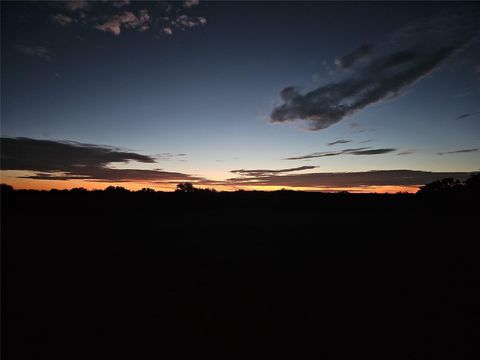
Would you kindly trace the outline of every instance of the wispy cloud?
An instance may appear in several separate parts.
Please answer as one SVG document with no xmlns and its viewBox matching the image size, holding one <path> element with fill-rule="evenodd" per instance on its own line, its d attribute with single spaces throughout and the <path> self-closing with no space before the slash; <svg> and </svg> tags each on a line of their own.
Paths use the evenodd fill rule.
<svg viewBox="0 0 480 360">
<path fill-rule="evenodd" d="M 181 173 L 164 171 L 159 169 L 146 170 L 140 169 L 120 169 L 108 167 L 111 163 L 133 161 L 144 163 L 154 164 L 155 160 L 152 156 L 126 151 L 111 146 L 87 144 L 70 141 L 39 140 L 28 138 L 1 138 L 1 158 L 2 170 L 21 170 L 34 172 L 34 175 L 24 177 L 41 180 L 63 180 L 80 179 L 94 181 L 128 182 L 133 181 L 161 182 L 182 181 L 192 181 L 205 180 L 202 178 Z"/>
<path fill-rule="evenodd" d="M 42 46 L 32 46 L 18 45 L 18 43 L 15 47 L 17 51 L 21 53 L 29 56 L 36 57 L 40 58 L 48 62 L 51 61 L 51 56 L 50 51 L 46 48 Z"/>
<path fill-rule="evenodd" d="M 67 26 L 73 23 L 75 20 L 71 17 L 67 15 L 61 14 L 57 14 L 52 16 L 52 21 L 56 24 L 62 26 Z"/>
<path fill-rule="evenodd" d="M 190 28 L 206 24 L 207 23 L 207 19 L 203 17 L 201 17 L 189 16 L 185 14 L 176 18 L 174 22 L 174 25 L 181 28 Z"/>
<path fill-rule="evenodd" d="M 282 174 L 301 171 L 306 170 L 310 170 L 318 167 L 316 166 L 302 166 L 300 167 L 291 168 L 283 169 L 276 169 L 272 170 L 262 169 L 247 170 L 243 169 L 237 170 L 231 170 L 230 172 L 243 176 L 265 176 L 277 174 Z"/>
<path fill-rule="evenodd" d="M 464 149 L 452 151 L 442 152 L 438 152 L 437 155 L 455 154 L 468 153 L 476 152 L 480 150 L 479 148 L 471 148 L 469 149 Z"/>
<path fill-rule="evenodd" d="M 477 114 L 478 113 L 467 113 L 460 115 L 455 118 L 455 119 L 459 120 L 457 119 L 461 119 L 473 116 Z"/>
<path fill-rule="evenodd" d="M 154 157 L 159 160 L 168 160 L 177 159 L 181 158 L 182 160 L 188 155 L 184 153 L 173 153 L 165 152 L 167 153 L 163 153 L 155 154 Z"/>
<path fill-rule="evenodd" d="M 200 2 L 199 0 L 185 0 L 183 4 L 183 7 L 188 8 L 195 7 L 193 6 L 198 6 Z"/>
<path fill-rule="evenodd" d="M 89 4 L 86 0 L 67 0 L 69 1 L 65 1 L 65 7 L 68 11 L 73 12 L 84 10 L 88 9 L 90 5 Z"/>
<path fill-rule="evenodd" d="M 112 6 L 119 8 L 126 6 L 130 4 L 130 1 L 128 0 L 116 0 L 112 1 Z"/>
<path fill-rule="evenodd" d="M 349 68 L 349 72 L 343 80 L 326 84 L 304 94 L 295 86 L 285 87 L 280 93 L 282 103 L 274 108 L 270 116 L 271 122 L 278 123 L 301 120 L 306 121 L 312 131 L 324 129 L 368 106 L 383 100 L 394 99 L 403 93 L 407 88 L 434 71 L 447 60 L 471 44 L 478 35 L 478 14 L 442 14 L 428 20 L 406 26 L 390 36 L 384 44 L 376 47 L 374 52 L 369 46 L 364 45 L 336 61 L 340 68 Z M 368 55 L 370 60 L 362 61 Z"/>
<path fill-rule="evenodd" d="M 416 150 L 407 150 L 399 152 L 396 154 L 402 156 L 405 155 L 410 155 L 416 152 Z"/>
<path fill-rule="evenodd" d="M 299 160 L 315 158 L 328 157 L 342 155 L 377 155 L 390 153 L 398 150 L 393 148 L 388 148 L 372 149 L 368 147 L 363 147 L 361 148 L 357 148 L 347 149 L 336 151 L 319 152 L 306 155 L 285 158 L 284 160 Z"/>
<path fill-rule="evenodd" d="M 334 141 L 326 144 L 329 146 L 332 146 L 338 144 L 343 144 L 351 142 L 353 140 L 345 140 L 341 139 L 336 141 Z"/>
</svg>

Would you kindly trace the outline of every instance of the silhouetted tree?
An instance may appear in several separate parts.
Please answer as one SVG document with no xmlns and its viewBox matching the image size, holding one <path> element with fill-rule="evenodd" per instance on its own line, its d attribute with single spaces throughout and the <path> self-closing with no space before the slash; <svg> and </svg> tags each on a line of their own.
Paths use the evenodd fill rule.
<svg viewBox="0 0 480 360">
<path fill-rule="evenodd" d="M 424 185 L 420 187 L 418 194 L 425 195 L 433 194 L 450 193 L 456 192 L 464 188 L 464 184 L 458 180 L 453 178 L 446 178 L 438 180 L 429 183 Z"/>
<path fill-rule="evenodd" d="M 69 191 L 71 192 L 76 193 L 84 193 L 88 191 L 88 190 L 82 187 L 78 187 L 77 188 L 73 188 Z"/>
<path fill-rule="evenodd" d="M 476 173 L 471 175 L 470 176 L 465 182 L 465 186 L 466 184 L 467 191 L 475 193 L 480 193 L 480 173 Z"/>
<path fill-rule="evenodd" d="M 177 184 L 175 192 L 191 193 L 196 192 L 197 190 L 193 185 L 192 183 L 186 182 L 185 183 L 181 183 Z"/>
<path fill-rule="evenodd" d="M 155 193 L 155 190 L 151 188 L 143 188 L 137 192 L 144 193 Z"/>
<path fill-rule="evenodd" d="M 105 190 L 105 192 L 112 193 L 128 193 L 129 191 L 129 190 L 123 187 L 119 186 L 108 186 Z"/>
</svg>

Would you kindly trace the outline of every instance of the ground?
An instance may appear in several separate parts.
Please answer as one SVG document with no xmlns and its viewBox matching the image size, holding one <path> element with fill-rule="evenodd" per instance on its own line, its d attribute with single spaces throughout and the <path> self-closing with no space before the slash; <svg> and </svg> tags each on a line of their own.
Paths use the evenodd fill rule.
<svg viewBox="0 0 480 360">
<path fill-rule="evenodd" d="M 479 265 L 477 254 L 478 212 L 473 198 L 424 198 L 410 194 L 388 195 L 335 194 L 282 192 L 192 193 L 113 193 L 17 192 L 2 193 L 3 334 L 6 340 L 3 350 L 8 359 L 65 358 L 178 358 L 205 354 L 274 356 L 289 354 L 298 357 L 308 353 L 320 358 L 380 357 L 388 359 L 471 358 L 480 332 L 474 322 L 480 298 Z"/>
</svg>

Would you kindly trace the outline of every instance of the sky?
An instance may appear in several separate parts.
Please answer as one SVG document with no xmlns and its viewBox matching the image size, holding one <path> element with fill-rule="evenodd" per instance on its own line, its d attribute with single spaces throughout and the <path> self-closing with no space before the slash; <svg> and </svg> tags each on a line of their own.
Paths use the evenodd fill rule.
<svg viewBox="0 0 480 360">
<path fill-rule="evenodd" d="M 480 4 L 475 2 L 350 2 L 147 1 L 1 1 L 1 182 L 20 188 L 42 189 L 84 187 L 90 189 L 116 185 L 132 189 L 147 187 L 172 191 L 177 183 L 188 181 L 199 187 L 213 187 L 220 190 L 253 189 L 261 190 L 290 189 L 331 191 L 378 192 L 416 191 L 420 185 L 445 177 L 465 178 L 480 167 Z"/>
</svg>

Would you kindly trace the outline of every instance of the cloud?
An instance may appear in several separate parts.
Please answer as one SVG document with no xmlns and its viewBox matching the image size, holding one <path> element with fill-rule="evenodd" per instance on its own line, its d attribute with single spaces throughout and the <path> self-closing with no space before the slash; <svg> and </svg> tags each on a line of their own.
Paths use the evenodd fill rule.
<svg viewBox="0 0 480 360">
<path fill-rule="evenodd" d="M 227 180 L 233 185 L 278 186 L 301 187 L 334 188 L 346 188 L 376 186 L 419 186 L 439 179 L 452 177 L 464 180 L 471 174 L 468 172 L 434 172 L 410 170 L 374 170 L 362 172 L 330 172 L 318 173 L 296 174 L 259 176 L 231 178 Z"/>
<path fill-rule="evenodd" d="M 119 169 L 107 167 L 110 163 L 133 161 L 144 163 L 156 163 L 153 157 L 123 150 L 110 146 L 87 144 L 70 141 L 39 140 L 28 138 L 1 138 L 1 170 L 21 170 L 34 172 L 34 175 L 25 176 L 25 178 L 49 180 L 60 180 L 81 179 L 95 181 L 125 182 L 132 181 L 145 181 L 160 182 L 181 180 L 186 181 L 195 181 L 204 179 L 186 174 L 159 170 L 127 169 Z"/>
<path fill-rule="evenodd" d="M 463 114 L 459 116 L 458 116 L 454 119 L 461 119 L 473 116 L 477 114 L 478 113 L 466 113 L 464 114 Z"/>
<path fill-rule="evenodd" d="M 472 148 L 470 149 L 464 149 L 452 151 L 444 152 L 438 152 L 437 155 L 453 154 L 468 153 L 476 152 L 480 150 L 479 148 Z"/>
<path fill-rule="evenodd" d="M 343 69 L 350 67 L 360 60 L 365 58 L 366 57 L 370 54 L 372 50 L 372 46 L 367 44 L 363 45 L 362 45 L 356 49 L 352 52 L 342 57 L 336 59 L 335 62 L 338 68 Z"/>
<path fill-rule="evenodd" d="M 199 0 L 185 0 L 183 4 L 183 7 L 188 8 L 195 7 L 193 6 L 198 6 L 200 2 Z"/>
<path fill-rule="evenodd" d="M 329 146 L 332 146 L 338 144 L 343 144 L 351 142 L 353 140 L 345 140 L 341 139 L 336 141 L 334 141 L 326 144 Z"/>
<path fill-rule="evenodd" d="M 16 45 L 15 47 L 17 51 L 23 54 L 28 55 L 34 57 L 38 57 L 48 62 L 52 61 L 51 60 L 51 56 L 49 50 L 42 46 L 32 46 Z"/>
<path fill-rule="evenodd" d="M 132 29 L 141 32 L 154 28 L 156 32 L 165 35 L 173 35 L 176 30 L 186 30 L 204 25 L 208 22 L 205 17 L 184 14 L 187 10 L 190 13 L 194 11 L 189 9 L 199 4 L 199 1 L 177 2 L 168 3 L 166 2 L 160 2 L 153 7 L 153 3 L 145 3 L 145 8 L 141 10 L 130 11 L 126 7 L 131 4 L 136 8 L 140 2 L 134 4 L 127 0 L 101 0 L 101 4 L 90 1 L 71 1 L 61 5 L 67 9 L 68 14 L 57 14 L 50 17 L 55 24 L 65 27 L 74 23 L 84 26 L 86 26 L 118 36 L 124 31 L 128 29 Z M 86 10 L 95 10 L 87 14 Z"/>
<path fill-rule="evenodd" d="M 399 152 L 396 154 L 401 156 L 405 155 L 409 155 L 412 154 L 416 152 L 416 150 L 406 150 L 404 151 Z"/>
<path fill-rule="evenodd" d="M 159 160 L 169 160 L 177 158 L 183 158 L 187 156 L 187 154 L 181 153 L 167 153 L 169 152 L 165 153 L 155 154 L 155 158 L 156 158 Z"/>
<path fill-rule="evenodd" d="M 175 26 L 183 29 L 188 28 L 190 28 L 203 25 L 207 23 L 207 19 L 203 17 L 187 16 L 189 15 L 183 14 L 185 15 L 178 16 L 173 23 Z"/>
<path fill-rule="evenodd" d="M 302 166 L 300 167 L 283 169 L 269 170 L 262 169 L 248 170 L 243 169 L 237 170 L 231 170 L 230 172 L 240 175 L 245 176 L 264 176 L 276 174 L 281 174 L 306 170 L 317 168 L 317 166 Z"/>
<path fill-rule="evenodd" d="M 170 27 L 166 27 L 162 29 L 162 32 L 167 35 L 172 35 L 173 33 L 172 29 Z"/>
<path fill-rule="evenodd" d="M 129 5 L 130 3 L 130 1 L 128 0 L 115 0 L 113 1 L 112 2 L 112 6 L 119 8 L 125 6 Z"/>
<path fill-rule="evenodd" d="M 384 149 L 376 149 L 364 150 L 360 150 L 348 152 L 348 154 L 359 155 L 376 155 L 389 153 L 398 150 L 396 149 L 391 148 L 388 148 Z"/>
<path fill-rule="evenodd" d="M 74 19 L 72 17 L 62 14 L 57 14 L 52 16 L 52 21 L 56 24 L 60 25 L 61 26 L 65 26 L 69 25 L 74 22 Z"/>
<path fill-rule="evenodd" d="M 342 80 L 324 85 L 303 94 L 294 86 L 284 88 L 280 93 L 283 103 L 273 108 L 269 120 L 274 123 L 280 123 L 303 120 L 307 122 L 311 131 L 324 129 L 368 106 L 384 100 L 391 100 L 403 94 L 407 88 L 428 75 L 441 66 L 447 60 L 471 44 L 478 35 L 477 17 L 473 14 L 440 14 L 432 19 L 405 27 L 390 36 L 385 43 L 372 50 L 368 47 L 361 47 L 337 61 L 344 68 L 356 64 L 358 59 L 370 54 L 368 61 L 362 61 L 361 65 L 351 68 Z"/>
<path fill-rule="evenodd" d="M 121 14 L 107 17 L 104 22 L 95 26 L 95 28 L 102 31 L 109 32 L 117 36 L 120 35 L 122 28 L 129 29 L 135 29 L 141 32 L 150 29 L 150 16 L 147 10 L 140 10 L 137 17 L 133 12 L 126 11 Z"/>
<path fill-rule="evenodd" d="M 85 10 L 90 7 L 89 6 L 88 2 L 85 0 L 67 0 L 69 1 L 65 1 L 65 7 L 68 11 L 73 12 L 75 12 L 81 10 Z"/>
<path fill-rule="evenodd" d="M 319 152 L 306 155 L 299 156 L 286 158 L 283 160 L 299 160 L 315 158 L 335 156 L 342 155 L 377 155 L 389 153 L 398 150 L 393 148 L 372 149 L 368 147 L 363 147 L 361 148 L 357 148 L 347 149 L 336 151 Z"/>
</svg>

